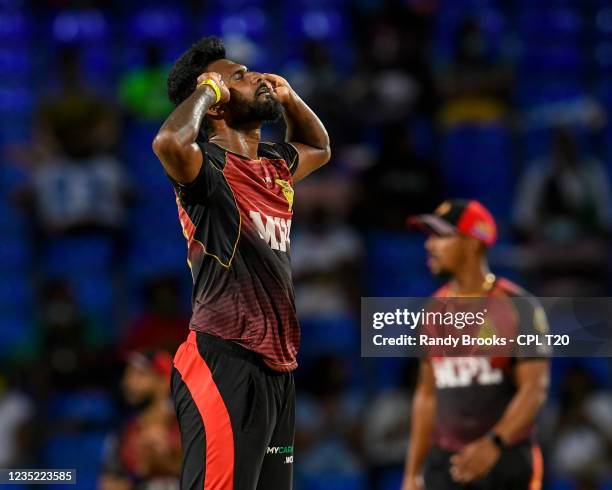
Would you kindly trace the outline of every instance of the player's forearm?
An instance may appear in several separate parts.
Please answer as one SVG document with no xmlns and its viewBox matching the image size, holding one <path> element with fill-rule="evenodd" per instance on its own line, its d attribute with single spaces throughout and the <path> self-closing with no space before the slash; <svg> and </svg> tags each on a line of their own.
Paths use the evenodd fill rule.
<svg viewBox="0 0 612 490">
<path fill-rule="evenodd" d="M 407 478 L 415 477 L 420 474 L 426 454 L 430 446 L 431 436 L 433 426 L 436 403 L 435 394 L 429 390 L 417 388 L 413 401 L 411 424 L 410 441 L 408 452 L 406 459 L 406 469 L 405 473 Z"/>
<path fill-rule="evenodd" d="M 291 141 L 300 143 L 329 152 L 329 148 L 330 142 L 328 134 L 323 124 L 318 117 L 294 91 L 289 101 L 284 106 L 284 116 L 287 128 L 286 141 Z"/>
<path fill-rule="evenodd" d="M 511 400 L 499 422 L 491 430 L 501 437 L 506 444 L 510 444 L 514 442 L 516 437 L 533 421 L 546 398 L 548 386 L 548 380 L 536 379 L 521 386 Z"/>
<path fill-rule="evenodd" d="M 205 88 L 196 90 L 171 113 L 161 127 L 153 143 L 153 148 L 156 154 L 165 153 L 175 149 L 193 144 L 197 138 L 202 121 L 207 111 L 216 102 L 216 94 L 210 89 L 206 87 Z"/>
</svg>

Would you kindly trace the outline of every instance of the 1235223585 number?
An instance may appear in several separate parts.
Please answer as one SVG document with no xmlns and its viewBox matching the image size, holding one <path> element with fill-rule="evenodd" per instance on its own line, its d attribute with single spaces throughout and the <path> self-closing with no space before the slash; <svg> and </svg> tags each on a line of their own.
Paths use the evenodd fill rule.
<svg viewBox="0 0 612 490">
<path fill-rule="evenodd" d="M 45 470 L 23 469 L 5 469 L 0 471 L 0 484 L 6 483 L 19 484 L 30 484 L 59 483 L 72 484 L 76 484 L 76 470 Z"/>
</svg>

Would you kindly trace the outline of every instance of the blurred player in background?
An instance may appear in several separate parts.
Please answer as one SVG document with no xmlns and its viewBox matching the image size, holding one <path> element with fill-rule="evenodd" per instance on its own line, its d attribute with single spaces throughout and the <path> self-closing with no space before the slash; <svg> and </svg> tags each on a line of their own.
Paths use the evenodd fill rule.
<svg viewBox="0 0 612 490">
<path fill-rule="evenodd" d="M 433 489 L 514 489 L 535 490 L 540 488 L 542 469 L 541 453 L 532 440 L 535 415 L 546 399 L 549 373 L 548 348 L 533 347 L 512 352 L 516 357 L 429 357 L 421 362 L 418 381 L 413 400 L 410 441 L 402 490 Z M 527 298 L 528 312 L 520 312 L 507 302 L 512 311 L 513 329 L 533 333 L 543 333 L 547 328 L 545 315 L 537 300 L 508 280 L 496 277 L 489 270 L 486 253 L 496 240 L 496 224 L 489 211 L 476 201 L 455 200 L 442 203 L 433 214 L 409 217 L 409 224 L 425 230 L 429 235 L 425 245 L 430 270 L 435 275 L 449 278 L 448 282 L 433 295 L 438 298 L 468 297 L 509 299 L 513 297 Z M 494 329 L 500 325 L 489 325 Z"/>
<path fill-rule="evenodd" d="M 168 79 L 168 94 L 176 108 L 161 127 L 152 146 L 174 186 L 181 224 L 188 243 L 188 259 L 193 279 L 193 311 L 188 339 L 176 353 L 172 378 L 172 390 L 181 429 L 184 457 L 180 488 L 243 489 L 288 489 L 292 487 L 295 389 L 291 371 L 295 368 L 300 335 L 296 315 L 289 254 L 294 184 L 330 160 L 329 136 L 320 120 L 280 76 L 250 71 L 247 67 L 226 58 L 224 46 L 218 38 L 209 37 L 193 45 L 175 62 Z M 285 143 L 266 143 L 259 141 L 262 123 L 276 121 L 283 115 L 287 128 Z"/>
<path fill-rule="evenodd" d="M 121 383 L 122 392 L 127 403 L 137 410 L 135 414 L 117 435 L 108 439 L 104 463 L 98 490 L 177 490 L 181 463 L 180 435 L 169 391 L 169 380 L 172 367 L 172 356 L 163 350 L 145 352 L 133 352 L 129 355 L 127 364 Z"/>
</svg>

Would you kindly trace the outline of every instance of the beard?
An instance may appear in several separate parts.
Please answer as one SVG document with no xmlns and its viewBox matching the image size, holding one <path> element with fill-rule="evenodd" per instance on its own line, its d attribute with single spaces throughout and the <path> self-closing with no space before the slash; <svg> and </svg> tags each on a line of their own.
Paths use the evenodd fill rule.
<svg viewBox="0 0 612 490">
<path fill-rule="evenodd" d="M 431 272 L 433 276 L 441 280 L 447 281 L 452 279 L 454 276 L 453 272 L 446 268 L 440 268 L 432 272 L 431 270 Z"/>
<path fill-rule="evenodd" d="M 250 101 L 237 92 L 232 91 L 230 101 L 226 104 L 231 114 L 231 126 L 235 127 L 247 125 L 254 123 L 277 122 L 283 114 L 282 105 L 275 99 L 271 95 L 255 97 Z"/>
<path fill-rule="evenodd" d="M 130 408 L 136 412 L 140 412 L 146 409 L 153 404 L 155 398 L 153 394 L 147 394 L 142 397 L 132 398 L 126 396 L 126 401 Z"/>
</svg>

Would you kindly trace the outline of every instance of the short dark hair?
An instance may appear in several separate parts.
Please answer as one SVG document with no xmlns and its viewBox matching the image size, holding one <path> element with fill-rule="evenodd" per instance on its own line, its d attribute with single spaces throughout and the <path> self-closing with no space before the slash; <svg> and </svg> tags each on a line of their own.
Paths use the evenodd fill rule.
<svg viewBox="0 0 612 490">
<path fill-rule="evenodd" d="M 194 44 L 185 52 L 184 52 L 174 64 L 168 76 L 167 83 L 167 90 L 170 101 L 177 106 L 192 94 L 196 87 L 197 78 L 201 73 L 205 71 L 208 65 L 215 61 L 226 57 L 226 52 L 223 42 L 219 37 L 211 36 L 202 39 Z"/>
</svg>

